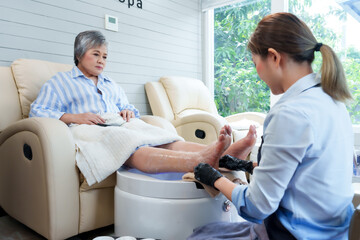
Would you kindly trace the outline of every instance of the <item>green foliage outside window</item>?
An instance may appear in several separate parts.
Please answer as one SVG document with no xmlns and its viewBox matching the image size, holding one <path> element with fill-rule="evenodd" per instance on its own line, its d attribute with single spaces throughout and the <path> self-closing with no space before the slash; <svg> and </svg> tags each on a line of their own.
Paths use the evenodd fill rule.
<svg viewBox="0 0 360 240">
<path fill-rule="evenodd" d="M 251 53 L 247 49 L 247 42 L 251 34 L 255 29 L 257 24 L 262 18 L 270 13 L 271 0 L 266 0 L 253 3 L 255 1 L 249 1 L 245 3 L 220 8 L 215 10 L 214 17 L 214 27 L 215 51 L 214 55 L 215 77 L 214 85 L 215 93 L 215 102 L 220 115 L 226 116 L 241 112 L 251 111 L 260 112 L 268 112 L 270 104 L 270 93 L 269 89 L 266 85 L 258 76 L 251 57 Z"/>
<path fill-rule="evenodd" d="M 270 92 L 267 86 L 258 76 L 255 68 L 252 62 L 250 53 L 247 49 L 247 43 L 250 36 L 257 24 L 262 18 L 270 13 L 271 0 L 262 0 L 260 1 L 248 1 L 239 5 L 234 5 L 220 8 L 215 10 L 214 25 L 215 51 L 214 55 L 215 73 L 215 101 L 220 115 L 227 116 L 236 113 L 249 111 L 262 112 L 267 112 L 270 107 Z M 332 47 L 338 55 L 342 62 L 344 67 L 347 80 L 353 96 L 354 100 L 347 105 L 354 124 L 360 124 L 360 52 L 356 49 L 352 47 L 348 47 L 345 51 L 340 48 L 342 38 L 341 34 L 337 33 L 330 29 L 326 28 L 326 21 L 329 16 L 336 16 L 340 22 L 346 20 L 346 12 L 339 8 L 335 9 L 330 9 L 328 13 L 315 14 L 308 10 L 312 4 L 312 0 L 289 0 L 289 11 L 295 14 L 309 26 L 318 41 L 326 44 Z M 313 68 L 315 72 L 319 71 L 322 61 L 320 53 L 316 53 L 315 61 L 313 63 Z"/>
</svg>

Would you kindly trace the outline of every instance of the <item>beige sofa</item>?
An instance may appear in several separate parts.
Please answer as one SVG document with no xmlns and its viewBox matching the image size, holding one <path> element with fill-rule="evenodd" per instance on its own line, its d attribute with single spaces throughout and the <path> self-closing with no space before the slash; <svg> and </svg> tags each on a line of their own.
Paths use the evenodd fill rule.
<svg viewBox="0 0 360 240">
<path fill-rule="evenodd" d="M 43 83 L 57 72 L 70 70 L 72 65 L 61 64 L 37 60 L 21 59 L 13 62 L 10 67 L 0 67 L 0 197 L 0 206 L 11 216 L 48 239 L 64 239 L 94 229 L 112 224 L 114 220 L 114 197 L 113 190 L 116 182 L 115 173 L 102 182 L 89 187 L 80 174 L 75 164 L 75 146 L 67 125 L 59 120 L 44 118 L 28 118 L 29 111 L 31 102 L 35 99 Z M 175 132 L 174 127 L 168 122 L 158 117 L 144 116 L 142 119 L 149 123 L 163 127 Z"/>
<path fill-rule="evenodd" d="M 148 82 L 145 86 L 146 91 L 153 115 L 163 117 L 172 123 L 176 129 L 178 134 L 188 141 L 204 144 L 208 144 L 214 142 L 219 136 L 220 129 L 226 124 L 230 124 L 233 130 L 233 140 L 237 141 L 245 136 L 251 124 L 256 125 L 258 134 L 259 142 L 262 134 L 262 126 L 266 115 L 262 113 L 246 112 L 232 115 L 225 118 L 219 115 L 213 98 L 208 89 L 201 80 L 187 77 L 173 76 L 165 76 L 160 78 L 158 82 Z"/>
</svg>

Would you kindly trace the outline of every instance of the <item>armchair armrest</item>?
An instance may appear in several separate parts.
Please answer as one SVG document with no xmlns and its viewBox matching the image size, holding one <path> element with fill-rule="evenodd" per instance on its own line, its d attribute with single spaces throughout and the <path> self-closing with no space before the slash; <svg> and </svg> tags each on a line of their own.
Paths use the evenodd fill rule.
<svg viewBox="0 0 360 240">
<path fill-rule="evenodd" d="M 41 118 L 29 118 L 17 122 L 11 125 L 0 133 L 0 204 L 8 214 L 36 231 L 47 238 L 64 238 L 78 234 L 79 208 L 79 179 L 78 172 L 75 165 L 75 145 L 71 134 L 66 124 L 57 119 Z M 63 226 L 60 230 L 55 226 Z"/>
<path fill-rule="evenodd" d="M 243 120 L 244 119 L 255 121 L 259 123 L 261 125 L 263 125 L 264 121 L 266 117 L 266 114 L 257 112 L 242 112 L 244 113 L 240 113 L 225 117 L 226 121 L 227 121 L 230 123 Z"/>
<path fill-rule="evenodd" d="M 149 124 L 162 128 L 174 133 L 177 133 L 175 127 L 171 124 L 172 123 L 164 118 L 156 116 L 150 115 L 144 115 L 140 117 L 140 119 Z"/>
<path fill-rule="evenodd" d="M 181 136 L 187 141 L 195 142 L 203 144 L 209 144 L 219 137 L 220 130 L 224 125 L 228 124 L 224 118 L 219 115 L 212 114 L 204 111 L 190 112 L 190 114 L 182 114 L 176 119 L 171 122 L 176 127 L 177 133 Z M 198 134 L 201 130 L 203 133 Z"/>
</svg>

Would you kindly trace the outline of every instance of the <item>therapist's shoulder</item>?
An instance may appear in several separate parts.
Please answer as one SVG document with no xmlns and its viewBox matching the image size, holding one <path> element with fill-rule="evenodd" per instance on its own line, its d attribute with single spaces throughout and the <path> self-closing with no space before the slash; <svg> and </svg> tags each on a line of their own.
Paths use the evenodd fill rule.
<svg viewBox="0 0 360 240">
<path fill-rule="evenodd" d="M 291 99 L 291 100 L 274 106 L 274 108 L 269 112 L 271 112 L 275 115 L 282 114 L 280 115 L 285 115 L 289 114 L 291 115 L 295 114 L 298 115 L 302 115 L 307 116 L 308 114 L 309 108 L 309 104 L 311 103 L 302 101 L 299 99 Z"/>
<path fill-rule="evenodd" d="M 279 127 L 286 125 L 298 125 L 300 121 L 303 124 L 307 122 L 310 123 L 311 121 L 311 113 L 307 110 L 309 109 L 305 105 L 299 104 L 295 101 L 288 101 L 288 102 L 276 105 L 269 111 L 265 120 L 264 125 L 266 125 L 270 123 L 271 122 L 276 122 Z"/>
</svg>

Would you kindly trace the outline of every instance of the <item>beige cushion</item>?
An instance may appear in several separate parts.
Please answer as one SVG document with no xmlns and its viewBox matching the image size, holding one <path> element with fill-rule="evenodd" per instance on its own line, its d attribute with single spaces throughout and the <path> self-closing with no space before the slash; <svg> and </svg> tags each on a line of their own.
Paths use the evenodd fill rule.
<svg viewBox="0 0 360 240">
<path fill-rule="evenodd" d="M 71 65 L 51 62 L 39 60 L 25 59 L 20 59 L 13 62 L 11 66 L 13 74 L 16 84 L 18 88 L 19 96 L 21 107 L 22 117 L 24 118 L 28 117 L 31 103 L 35 100 L 43 84 L 58 72 L 62 72 L 71 70 L 73 66 Z"/>
<path fill-rule="evenodd" d="M 190 78 L 184 77 L 175 77 L 173 76 L 169 77 L 161 77 L 159 81 L 163 84 L 169 98 L 170 103 L 175 114 L 178 115 L 183 111 L 187 109 L 196 109 L 203 110 L 210 113 L 217 114 L 216 106 L 212 97 L 208 89 L 203 82 L 197 79 Z"/>
<path fill-rule="evenodd" d="M 110 225 L 114 223 L 114 187 L 106 187 L 108 188 L 95 189 L 88 191 L 80 193 L 80 210 L 79 229 L 79 233 L 89 231 L 98 228 Z"/>
<path fill-rule="evenodd" d="M 250 126 L 253 125 L 257 128 L 261 126 L 260 125 L 259 122 L 251 120 L 245 119 L 243 119 L 235 122 L 231 122 L 230 125 L 233 130 L 249 130 Z"/>
<path fill-rule="evenodd" d="M 171 106 L 166 92 L 161 82 L 147 82 L 145 85 L 145 89 L 153 115 L 158 116 L 164 118 L 169 121 L 175 120 L 174 119 L 174 114 Z"/>
<path fill-rule="evenodd" d="M 8 126 L 13 123 L 21 119 L 21 113 L 19 101 L 18 94 L 14 80 L 12 76 L 11 67 L 0 67 L 0 109 L 1 115 L 0 128 L 0 132 Z"/>
<path fill-rule="evenodd" d="M 102 181 L 98 183 L 96 183 L 91 186 L 89 186 L 85 178 L 81 172 L 80 173 L 80 184 L 81 182 L 80 188 L 80 192 L 83 192 L 95 189 L 107 188 L 108 187 L 114 187 L 116 184 L 116 173 L 111 174 L 111 175 Z"/>
</svg>

